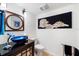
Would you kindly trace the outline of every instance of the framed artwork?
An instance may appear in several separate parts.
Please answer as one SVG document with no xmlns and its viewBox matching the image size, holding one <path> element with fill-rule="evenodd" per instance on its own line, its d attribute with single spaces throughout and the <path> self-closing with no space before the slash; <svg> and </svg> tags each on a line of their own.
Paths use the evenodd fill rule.
<svg viewBox="0 0 79 59">
<path fill-rule="evenodd" d="M 24 31 L 24 18 L 22 16 L 9 11 L 6 11 L 5 14 L 5 31 Z"/>
<path fill-rule="evenodd" d="M 43 18 L 39 19 L 38 20 L 38 29 L 58 29 L 62 28 L 60 29 L 68 28 L 72 28 L 72 12 L 69 12 L 65 13 L 56 15 Z"/>
</svg>

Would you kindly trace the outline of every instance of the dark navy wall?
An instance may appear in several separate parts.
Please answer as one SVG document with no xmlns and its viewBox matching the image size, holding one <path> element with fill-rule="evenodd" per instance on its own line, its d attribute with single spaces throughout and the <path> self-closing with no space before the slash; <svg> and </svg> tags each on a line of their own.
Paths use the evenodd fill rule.
<svg viewBox="0 0 79 59">
<path fill-rule="evenodd" d="M 4 34 L 4 11 L 0 10 L 0 35 Z"/>
</svg>

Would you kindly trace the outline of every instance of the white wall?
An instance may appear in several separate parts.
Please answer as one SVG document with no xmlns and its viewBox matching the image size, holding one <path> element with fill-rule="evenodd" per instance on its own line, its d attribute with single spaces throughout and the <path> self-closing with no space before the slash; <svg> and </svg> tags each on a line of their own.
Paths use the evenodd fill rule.
<svg viewBox="0 0 79 59">
<path fill-rule="evenodd" d="M 13 4 L 9 5 L 8 4 L 6 10 L 7 8 L 7 10 L 18 14 L 23 16 L 24 18 L 24 31 L 15 31 L 5 32 L 5 34 L 10 33 L 12 33 L 16 35 L 28 35 L 30 37 L 37 37 L 35 36 L 36 34 L 36 25 L 35 27 L 36 23 L 36 19 L 34 14 L 33 16 L 33 14 L 28 12 L 26 14 L 25 12 L 25 17 L 22 13 L 22 8 Z M 0 38 L 0 44 L 7 42 L 5 41 L 6 37 L 4 40 Z M 2 37 L 2 36 L 1 35 L 1 37 Z"/>
<path fill-rule="evenodd" d="M 36 36 L 36 18 L 33 14 L 29 12 L 25 12 L 25 29 L 24 33 L 26 33 L 29 37 L 30 38 L 35 38 Z"/>
<path fill-rule="evenodd" d="M 54 55 L 63 55 L 63 51 L 62 44 L 66 44 L 74 46 L 78 48 L 79 48 L 79 42 L 78 37 L 79 33 L 78 35 L 79 29 L 79 6 L 78 8 L 79 4 L 75 4 L 75 5 L 66 6 L 64 7 L 53 11 L 47 12 L 43 14 L 38 15 L 37 18 L 37 19 L 40 18 L 51 16 L 64 13 L 72 11 L 72 29 L 37 29 L 37 36 L 42 45 L 44 45 L 46 48 L 47 49 Z"/>
</svg>

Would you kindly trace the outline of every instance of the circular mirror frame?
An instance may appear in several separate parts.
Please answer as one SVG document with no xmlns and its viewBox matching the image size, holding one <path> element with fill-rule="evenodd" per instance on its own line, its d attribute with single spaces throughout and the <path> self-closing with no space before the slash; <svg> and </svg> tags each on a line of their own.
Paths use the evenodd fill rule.
<svg viewBox="0 0 79 59">
<path fill-rule="evenodd" d="M 5 20 L 5 25 L 9 27 L 8 28 L 12 29 L 10 30 L 4 30 L 7 31 L 23 31 L 24 29 L 24 20 L 23 22 L 24 18 L 23 17 L 17 14 L 7 11 L 7 12 L 12 13 L 6 17 Z M 22 24 L 18 29 L 13 28 L 8 24 L 8 20 L 11 20 L 7 18 L 11 17 L 12 16 L 15 16 L 19 18 L 21 20 Z M 21 30 L 19 29 L 23 28 L 23 30 Z"/>
</svg>

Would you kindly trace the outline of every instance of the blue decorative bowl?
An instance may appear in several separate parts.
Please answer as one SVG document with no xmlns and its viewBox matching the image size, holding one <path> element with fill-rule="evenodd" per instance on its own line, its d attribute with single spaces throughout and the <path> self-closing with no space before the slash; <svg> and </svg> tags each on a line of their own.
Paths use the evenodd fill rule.
<svg viewBox="0 0 79 59">
<path fill-rule="evenodd" d="M 12 37 L 11 39 L 14 43 L 19 44 L 25 44 L 28 39 L 28 36 L 14 36 L 16 37 Z"/>
</svg>

